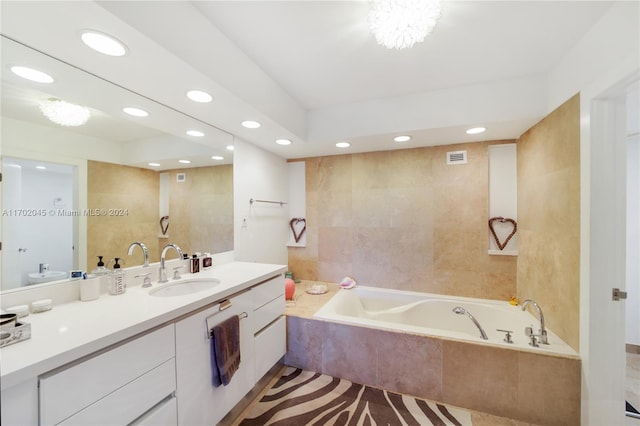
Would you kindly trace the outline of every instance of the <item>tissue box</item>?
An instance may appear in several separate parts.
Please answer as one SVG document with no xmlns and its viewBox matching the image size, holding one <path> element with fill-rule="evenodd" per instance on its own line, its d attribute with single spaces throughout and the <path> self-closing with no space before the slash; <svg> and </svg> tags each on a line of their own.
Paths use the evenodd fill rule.
<svg viewBox="0 0 640 426">
<path fill-rule="evenodd" d="M 31 336 L 31 328 L 29 323 L 17 323 L 15 327 L 0 330 L 0 347 L 7 346 L 21 341 L 29 339 Z"/>
</svg>

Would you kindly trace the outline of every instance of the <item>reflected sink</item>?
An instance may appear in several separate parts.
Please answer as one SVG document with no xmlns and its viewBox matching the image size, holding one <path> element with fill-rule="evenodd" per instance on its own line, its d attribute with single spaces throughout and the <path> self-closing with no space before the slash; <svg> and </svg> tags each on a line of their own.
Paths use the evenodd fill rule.
<svg viewBox="0 0 640 426">
<path fill-rule="evenodd" d="M 210 289 L 220 284 L 220 280 L 211 278 L 213 279 L 199 280 L 191 280 L 166 283 L 159 287 L 152 288 L 149 292 L 149 295 L 156 297 L 170 297 L 186 295 Z"/>
<path fill-rule="evenodd" d="M 65 279 L 67 276 L 67 272 L 61 271 L 53 271 L 49 270 L 51 271 L 46 271 L 42 273 L 28 273 L 28 284 L 37 284 L 52 281 Z"/>
</svg>

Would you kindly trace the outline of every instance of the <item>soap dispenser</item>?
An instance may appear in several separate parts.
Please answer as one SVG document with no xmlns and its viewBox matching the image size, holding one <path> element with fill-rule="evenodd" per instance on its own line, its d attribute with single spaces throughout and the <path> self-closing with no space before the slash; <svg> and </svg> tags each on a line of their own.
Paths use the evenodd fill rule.
<svg viewBox="0 0 640 426">
<path fill-rule="evenodd" d="M 126 291 L 125 272 L 121 269 L 121 265 L 119 264 L 120 258 L 115 258 L 115 263 L 113 266 L 113 272 L 111 278 L 111 282 L 109 290 L 111 295 L 117 295 L 122 294 Z"/>
<path fill-rule="evenodd" d="M 92 274 L 95 276 L 102 276 L 110 274 L 112 272 L 107 268 L 106 268 L 104 263 L 103 260 L 103 256 L 96 256 L 99 258 L 99 262 L 97 263 L 97 267 L 93 269 Z"/>
</svg>

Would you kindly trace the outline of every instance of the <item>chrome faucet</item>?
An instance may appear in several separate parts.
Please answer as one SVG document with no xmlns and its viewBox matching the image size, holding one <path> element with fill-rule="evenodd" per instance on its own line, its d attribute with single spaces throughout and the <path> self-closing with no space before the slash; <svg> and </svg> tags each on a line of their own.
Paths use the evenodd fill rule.
<svg viewBox="0 0 640 426">
<path fill-rule="evenodd" d="M 132 255 L 134 247 L 138 245 L 141 249 L 143 253 L 144 259 L 144 263 L 143 267 L 148 267 L 149 265 L 149 259 L 148 250 L 146 246 L 146 245 L 141 242 L 137 241 L 131 243 L 128 249 L 128 255 Z"/>
<path fill-rule="evenodd" d="M 43 276 L 48 271 L 49 267 L 50 266 L 46 263 L 40 263 L 39 266 L 39 273 Z"/>
<path fill-rule="evenodd" d="M 478 329 L 483 340 L 488 340 L 488 338 L 484 330 L 480 324 L 473 315 L 461 307 L 455 307 L 453 310 L 454 313 L 460 315 L 464 315 L 466 314 L 474 323 Z"/>
<path fill-rule="evenodd" d="M 547 331 L 545 327 L 545 322 L 543 313 L 539 305 L 535 301 L 531 299 L 527 299 L 521 304 L 523 312 L 528 304 L 532 304 L 537 311 L 539 318 L 540 323 L 540 327 L 539 332 L 540 342 L 544 344 L 549 344 L 548 342 Z M 532 335 L 528 335 L 531 337 Z"/>
<path fill-rule="evenodd" d="M 158 283 L 164 283 L 168 282 L 165 266 L 165 258 L 166 254 L 169 249 L 174 249 L 178 254 L 180 259 L 183 259 L 183 253 L 179 246 L 175 244 L 167 244 L 163 249 L 161 255 L 161 265 L 159 271 L 159 278 Z"/>
</svg>

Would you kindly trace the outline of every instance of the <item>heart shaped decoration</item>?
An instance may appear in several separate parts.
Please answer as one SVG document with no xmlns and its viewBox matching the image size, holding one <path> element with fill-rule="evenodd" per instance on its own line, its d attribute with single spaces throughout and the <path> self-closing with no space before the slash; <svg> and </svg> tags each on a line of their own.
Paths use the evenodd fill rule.
<svg viewBox="0 0 640 426">
<path fill-rule="evenodd" d="M 302 236 L 306 229 L 306 219 L 304 218 L 292 218 L 290 221 L 290 227 L 293 233 L 294 238 L 296 243 L 299 242 Z M 302 227 L 299 226 L 300 223 L 303 223 Z"/>
<path fill-rule="evenodd" d="M 162 235 L 166 235 L 168 230 L 169 224 L 169 216 L 163 216 L 160 220 L 160 225 L 162 233 Z"/>
<path fill-rule="evenodd" d="M 500 250 L 504 249 L 510 240 L 515 234 L 517 231 L 517 223 L 513 219 L 500 217 L 494 217 L 489 219 L 488 224 L 492 235 L 496 243 Z M 503 242 L 500 241 L 495 231 L 493 224 L 496 220 L 500 223 L 510 223 L 513 227 L 512 231 L 506 238 Z"/>
</svg>

